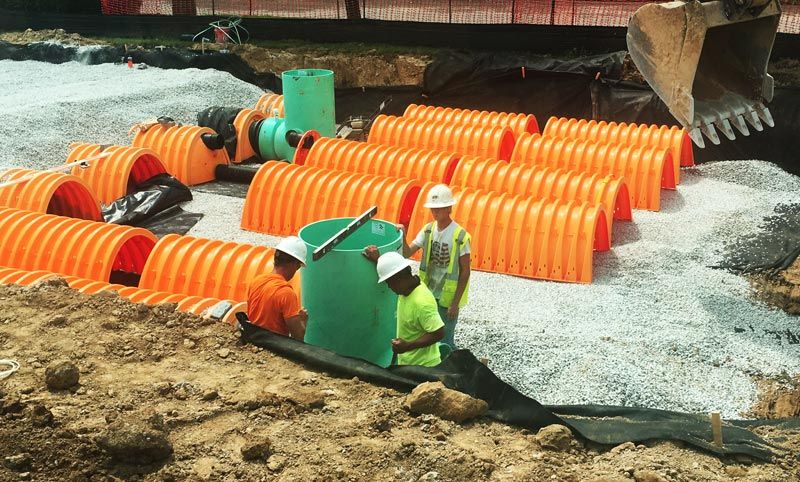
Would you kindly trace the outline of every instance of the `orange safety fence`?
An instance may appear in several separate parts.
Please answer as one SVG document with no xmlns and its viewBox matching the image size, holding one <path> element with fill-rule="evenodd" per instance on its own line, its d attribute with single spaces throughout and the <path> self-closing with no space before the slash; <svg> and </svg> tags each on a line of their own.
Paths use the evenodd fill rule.
<svg viewBox="0 0 800 482">
<path fill-rule="evenodd" d="M 168 172 L 156 153 L 148 149 L 123 146 L 102 146 L 98 144 L 78 143 L 72 143 L 66 162 L 71 163 L 83 159 L 94 157 L 102 153 L 111 152 L 110 156 L 91 161 L 87 167 L 76 166 L 71 170 L 72 175 L 81 178 L 91 189 L 102 203 L 107 205 L 124 196 L 133 192 L 136 186 L 153 177 Z"/>
<path fill-rule="evenodd" d="M 583 139 L 606 143 L 615 143 L 655 147 L 669 149 L 674 161 L 675 177 L 675 182 L 680 183 L 680 167 L 694 166 L 693 144 L 686 130 L 677 126 L 631 124 L 581 119 L 572 119 L 552 117 L 548 121 L 543 132 L 543 136 Z"/>
<path fill-rule="evenodd" d="M 253 147 L 250 138 L 250 128 L 253 123 L 265 119 L 265 114 L 257 110 L 249 109 L 246 108 L 241 110 L 234 120 L 234 126 L 236 130 L 237 138 L 237 143 L 235 155 L 231 162 L 238 164 L 257 156 L 256 152 Z"/>
<path fill-rule="evenodd" d="M 143 130 L 139 130 L 133 140 L 133 146 L 147 148 L 157 153 L 166 167 L 168 172 L 186 185 L 196 185 L 215 180 L 215 170 L 218 165 L 225 165 L 230 164 L 227 152 L 224 148 L 216 149 L 209 149 L 203 142 L 201 136 L 205 134 L 217 134 L 211 129 L 206 127 L 192 126 L 177 126 L 169 127 L 157 124 Z"/>
<path fill-rule="evenodd" d="M 602 143 L 584 140 L 544 137 L 538 134 L 520 136 L 511 161 L 519 162 L 624 178 L 630 194 L 631 204 L 634 208 L 655 211 L 660 210 L 660 188 L 675 189 L 673 161 L 670 151 L 653 147 Z"/>
<path fill-rule="evenodd" d="M 333 138 L 321 138 L 314 143 L 304 161 L 303 165 L 344 171 L 386 176 L 403 177 L 425 181 L 449 183 L 459 159 L 458 155 L 446 152 L 366 143 Z"/>
<path fill-rule="evenodd" d="M 490 125 L 475 125 L 444 122 L 380 115 L 374 121 L 368 136 L 368 143 L 439 150 L 458 154 L 505 160 L 509 160 L 515 146 L 515 137 L 509 128 Z"/>
<path fill-rule="evenodd" d="M 99 203 L 92 191 L 81 179 L 68 174 L 57 172 L 13 168 L 0 172 L 0 206 L 27 210 L 42 213 L 47 213 L 75 218 L 97 221 L 103 220 Z"/>
<path fill-rule="evenodd" d="M 457 187 L 452 189 L 457 200 L 451 216 L 471 234 L 471 266 L 478 270 L 526 277 L 569 282 L 590 283 L 592 279 L 593 252 L 609 250 L 610 246 L 605 214 L 601 206 L 571 201 L 551 200 L 539 200 L 529 197 L 496 192 Z M 418 233 L 432 218 L 428 209 L 416 209 L 411 223 L 410 233 Z M 428 192 L 435 184 L 429 183 L 423 187 L 420 198 L 425 199 Z"/>
<path fill-rule="evenodd" d="M 534 115 L 530 114 L 474 110 L 409 104 L 402 117 L 409 118 L 429 120 L 440 122 L 454 122 L 464 124 L 493 125 L 500 127 L 508 127 L 515 136 L 525 133 L 539 133 L 538 123 Z"/>
<path fill-rule="evenodd" d="M 305 225 L 319 220 L 360 215 L 372 206 L 378 205 L 380 218 L 393 222 L 408 224 L 420 189 L 418 182 L 408 179 L 353 173 L 291 164 L 270 160 L 259 169 L 250 185 L 244 205 L 241 227 L 247 230 L 278 235 L 294 235 Z"/>
<path fill-rule="evenodd" d="M 602 205 L 606 218 L 610 237 L 614 219 L 628 221 L 632 220 L 631 204 L 627 186 L 622 178 L 608 175 L 592 174 L 520 163 L 511 163 L 497 160 L 468 157 L 461 159 L 452 180 L 452 186 L 467 187 L 530 197 L 537 199 L 556 199 Z"/>
<path fill-rule="evenodd" d="M 109 281 L 112 272 L 121 272 L 141 274 L 147 258 L 156 242 L 156 237 L 145 229 L 38 213 L 9 208 L 0 208 L 0 265 L 25 270 L 44 270 L 100 281 Z"/>
<path fill-rule="evenodd" d="M 284 100 L 283 95 L 271 93 L 266 93 L 261 96 L 257 102 L 254 108 L 263 113 L 268 117 L 273 117 L 277 110 L 277 117 L 285 117 Z"/>
<path fill-rule="evenodd" d="M 231 303 L 231 308 L 221 320 L 233 324 L 236 312 L 247 312 L 247 303 L 216 299 L 162 292 L 85 279 L 72 276 L 61 276 L 55 273 L 47 271 L 31 271 L 0 267 L 0 285 L 13 284 L 23 286 L 28 286 L 55 278 L 63 278 L 71 288 L 82 293 L 92 295 L 106 291 L 117 291 L 120 296 L 132 302 L 153 305 L 165 303 L 176 303 L 178 311 L 204 316 L 208 310 L 225 301 Z"/>
<path fill-rule="evenodd" d="M 202 297 L 246 301 L 248 297 L 248 284 L 258 275 L 270 273 L 273 267 L 274 248 L 170 234 L 161 238 L 156 244 L 147 261 L 139 284 L 140 288 Z M 295 276 L 291 282 L 296 292 L 300 294 L 300 276 Z"/>
</svg>

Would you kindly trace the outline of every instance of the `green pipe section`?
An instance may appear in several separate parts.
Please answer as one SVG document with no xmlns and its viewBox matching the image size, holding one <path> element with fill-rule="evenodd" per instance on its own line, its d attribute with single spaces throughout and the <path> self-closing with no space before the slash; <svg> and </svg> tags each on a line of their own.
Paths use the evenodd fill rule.
<svg viewBox="0 0 800 482">
<path fill-rule="evenodd" d="M 321 69 L 299 69 L 282 72 L 282 87 L 284 99 L 285 116 L 287 124 L 287 130 L 293 130 L 303 133 L 310 130 L 316 130 L 324 137 L 334 137 L 335 130 L 334 74 L 331 70 Z"/>
<path fill-rule="evenodd" d="M 258 137 L 258 147 L 261 158 L 265 160 L 291 160 L 294 156 L 295 148 L 291 147 L 286 140 L 287 125 L 284 118 L 268 117 L 261 124 Z"/>
<path fill-rule="evenodd" d="M 397 297 L 384 282 L 379 284 L 375 264 L 364 257 L 362 253 L 366 246 L 376 245 L 381 253 L 401 250 L 401 234 L 392 223 L 371 219 L 318 261 L 313 261 L 311 254 L 314 250 L 347 225 L 354 218 L 341 218 L 320 221 L 305 226 L 299 233 L 299 237 L 307 244 L 309 255 L 302 273 L 302 302 L 309 314 L 304 342 L 329 349 L 341 355 L 363 359 L 387 368 L 392 360 L 391 340 L 396 336 L 396 319 Z"/>
<path fill-rule="evenodd" d="M 282 74 L 285 118 L 268 117 L 261 124 L 258 137 L 259 154 L 263 160 L 293 160 L 296 148 L 288 144 L 286 137 L 287 132 L 294 131 L 301 135 L 310 130 L 316 130 L 324 137 L 335 137 L 335 129 L 334 75 L 332 71 L 321 69 L 301 69 L 287 71 Z"/>
</svg>

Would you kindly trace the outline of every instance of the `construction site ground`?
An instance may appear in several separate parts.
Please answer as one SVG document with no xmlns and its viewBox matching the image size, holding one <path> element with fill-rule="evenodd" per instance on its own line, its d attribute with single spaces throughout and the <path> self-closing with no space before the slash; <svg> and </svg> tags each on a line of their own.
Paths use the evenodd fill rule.
<svg viewBox="0 0 800 482">
<path fill-rule="evenodd" d="M 574 439 L 561 450 L 545 449 L 545 437 L 483 418 L 461 425 L 429 415 L 415 416 L 403 408 L 404 393 L 314 371 L 250 345 L 242 345 L 232 327 L 175 312 L 172 305 L 149 307 L 132 304 L 110 293 L 89 297 L 52 282 L 34 287 L 0 286 L 0 353 L 20 360 L 22 369 L 0 384 L 0 405 L 4 414 L 0 428 L 0 480 L 71 481 L 141 480 L 145 481 L 216 480 L 346 481 L 351 480 L 409 481 L 542 480 L 575 481 L 774 481 L 800 478 L 799 464 L 791 454 L 770 464 L 739 460 L 721 460 L 671 442 L 601 446 Z M 156 420 L 161 416 L 175 453 L 166 463 L 155 465 L 116 462 L 98 447 L 97 439 L 109 436 L 109 423 L 123 419 Z M 80 369 L 80 384 L 72 390 L 52 391 L 45 386 L 45 367 L 67 359 Z M 759 434 L 797 454 L 800 449 L 800 434 L 762 427 Z M 241 447 L 266 438 L 271 442 L 271 456 L 263 462 L 242 461 Z M 10 470 L 8 459 L 24 465 Z"/>
<path fill-rule="evenodd" d="M 58 286 L 24 288 L 0 286 L 0 358 L 14 358 L 22 364 L 20 371 L 0 383 L 0 452 L 0 480 L 282 480 L 417 480 L 432 471 L 425 480 L 634 480 L 640 481 L 791 480 L 800 477 L 793 457 L 780 458 L 771 464 L 719 459 L 668 442 L 615 448 L 574 441 L 569 450 L 545 450 L 538 435 L 483 419 L 462 427 L 430 416 L 413 416 L 402 408 L 403 393 L 317 373 L 282 358 L 240 343 L 230 326 L 209 323 L 159 307 L 146 309 L 109 296 L 88 297 Z M 588 286 L 565 285 L 477 272 L 458 335 L 468 349 L 492 359 L 490 364 L 504 380 L 545 403 L 622 403 L 691 411 L 722 410 L 725 416 L 779 417 L 800 415 L 797 345 L 780 334 L 797 332 L 797 318 L 770 306 L 782 307 L 790 314 L 800 296 L 798 264 L 766 285 L 709 267 L 718 259 L 719 240 L 748 234 L 780 202 L 798 202 L 799 180 L 766 162 L 717 162 L 684 171 L 678 192 L 664 192 L 662 213 L 635 212 L 635 223 L 615 225 L 615 249 L 595 257 L 595 284 Z M 0 110 L 7 122 L 0 129 L 7 145 L 0 166 L 50 167 L 64 161 L 69 141 L 127 144 L 130 124 L 166 114 L 190 123 L 198 110 L 211 105 L 252 106 L 260 91 L 225 74 L 206 71 L 129 71 L 122 66 L 82 66 L 0 61 Z M 137 467 L 112 461 L 95 442 L 119 416 L 148 419 L 150 410 L 162 416 L 175 452 L 166 465 Z M 243 199 L 207 193 L 200 187 L 184 209 L 205 215 L 189 235 L 274 245 L 278 238 L 239 230 L 229 222 L 241 214 Z M 45 367 L 66 358 L 81 369 L 80 389 L 51 392 L 44 385 Z M 269 436 L 274 454 L 264 463 L 242 462 L 241 446 Z M 763 427 L 756 432 L 796 454 L 800 446 L 800 433 Z M 37 139 L 19 135 L 27 126 L 37 126 Z M 751 323 L 747 333 L 738 332 L 742 319 Z M 39 404 L 53 413 L 53 424 L 48 419 Z"/>
</svg>

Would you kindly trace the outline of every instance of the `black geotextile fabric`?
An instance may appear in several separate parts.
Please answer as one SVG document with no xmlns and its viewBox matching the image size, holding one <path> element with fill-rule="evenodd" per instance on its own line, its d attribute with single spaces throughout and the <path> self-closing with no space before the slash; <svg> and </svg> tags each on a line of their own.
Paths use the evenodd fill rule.
<svg viewBox="0 0 800 482">
<path fill-rule="evenodd" d="M 203 214 L 187 212 L 178 206 L 173 206 L 150 218 L 141 222 L 138 227 L 144 228 L 150 231 L 159 238 L 169 234 L 176 234 L 183 235 L 189 232 L 203 216 Z"/>
<path fill-rule="evenodd" d="M 264 330 L 249 323 L 240 317 L 239 328 L 244 341 L 320 370 L 345 377 L 357 376 L 362 380 L 408 392 L 421 382 L 440 381 L 447 387 L 487 401 L 489 407 L 488 416 L 503 422 L 534 430 L 552 424 L 566 425 L 588 440 L 608 445 L 649 440 L 679 440 L 698 448 L 719 455 L 743 454 L 766 461 L 782 450 L 746 429 L 744 423 L 723 425 L 724 447 L 720 449 L 714 445 L 710 422 L 707 416 L 642 408 L 589 405 L 559 406 L 544 406 L 524 395 L 495 376 L 489 368 L 481 363 L 468 350 L 456 350 L 437 367 L 402 366 L 385 369 L 362 360 L 340 356 L 329 350 L 305 344 Z"/>
<path fill-rule="evenodd" d="M 243 108 L 234 108 L 217 106 L 213 106 L 200 111 L 197 115 L 197 125 L 203 127 L 208 127 L 223 136 L 226 150 L 230 159 L 234 159 L 237 146 L 237 134 L 234 121 Z"/>
<path fill-rule="evenodd" d="M 776 207 L 774 214 L 765 218 L 760 226 L 756 234 L 735 239 L 723 249 L 724 260 L 715 267 L 742 273 L 761 273 L 773 275 L 791 266 L 800 254 L 800 204 L 781 204 Z"/>
<path fill-rule="evenodd" d="M 169 223 L 170 233 L 185 234 L 203 215 L 194 215 L 194 222 L 189 224 L 190 217 L 175 218 L 179 213 L 171 208 L 177 208 L 180 203 L 192 200 L 192 194 L 188 187 L 169 174 L 159 174 L 143 182 L 136 186 L 134 192 L 116 200 L 108 206 L 103 206 L 102 213 L 105 221 L 109 223 L 135 226 L 139 227 L 158 226 L 163 229 Z"/>
<path fill-rule="evenodd" d="M 70 61 L 75 61 L 89 65 L 119 62 L 124 58 L 131 57 L 136 66 L 143 63 L 150 66 L 168 69 L 184 69 L 188 68 L 211 69 L 228 72 L 237 78 L 265 89 L 279 92 L 281 87 L 280 78 L 272 73 L 258 73 L 237 55 L 208 50 L 204 53 L 192 50 L 169 48 L 154 50 L 143 50 L 137 49 L 125 51 L 124 47 L 100 46 L 89 49 L 43 42 L 20 45 L 0 41 L 0 60 L 34 60 L 58 64 Z M 207 87 L 212 90 L 213 85 Z"/>
</svg>

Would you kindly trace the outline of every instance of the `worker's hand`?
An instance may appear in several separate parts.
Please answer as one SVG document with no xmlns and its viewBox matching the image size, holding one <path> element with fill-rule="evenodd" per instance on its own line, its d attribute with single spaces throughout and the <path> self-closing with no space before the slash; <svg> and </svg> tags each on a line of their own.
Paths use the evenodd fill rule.
<svg viewBox="0 0 800 482">
<path fill-rule="evenodd" d="M 307 322 L 308 318 L 308 313 L 306 309 L 302 307 L 297 316 L 304 322 Z"/>
<path fill-rule="evenodd" d="M 401 223 L 395 225 L 397 229 L 405 234 L 407 231 L 407 226 Z"/>
<path fill-rule="evenodd" d="M 376 263 L 380 255 L 377 246 L 373 245 L 365 247 L 363 254 L 366 258 Z"/>
<path fill-rule="evenodd" d="M 405 341 L 400 338 L 396 338 L 391 341 L 393 353 L 400 354 L 410 351 L 411 347 L 410 343 Z"/>
<path fill-rule="evenodd" d="M 452 303 L 450 307 L 448 307 L 447 311 L 447 315 L 450 321 L 454 320 L 458 317 L 459 311 L 459 307 L 456 303 Z"/>
</svg>

